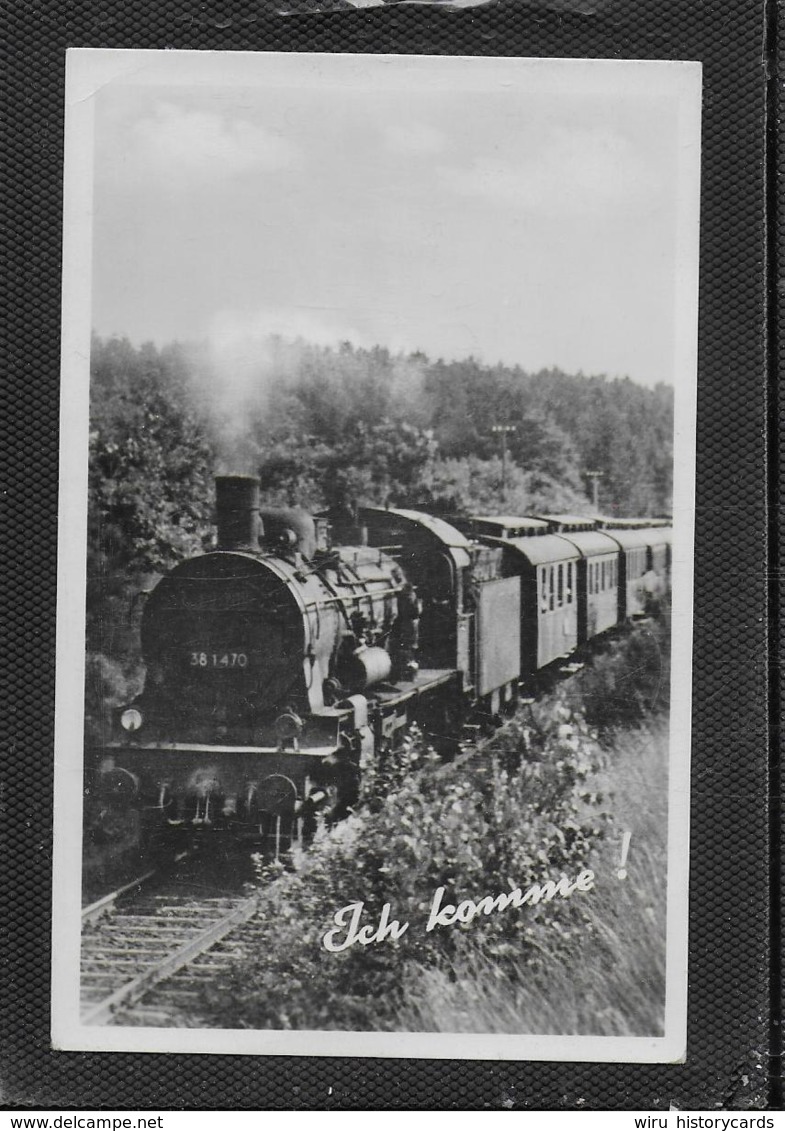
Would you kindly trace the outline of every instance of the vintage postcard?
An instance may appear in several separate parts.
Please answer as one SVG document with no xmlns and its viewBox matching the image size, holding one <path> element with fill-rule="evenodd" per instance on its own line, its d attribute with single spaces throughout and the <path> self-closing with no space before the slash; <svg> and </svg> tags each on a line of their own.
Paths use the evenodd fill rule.
<svg viewBox="0 0 785 1131">
<path fill-rule="evenodd" d="M 701 91 L 697 62 L 95 50 L 69 51 L 67 76 L 52 1042 L 60 1049 L 677 1063 L 686 1051 L 688 825 Z"/>
</svg>

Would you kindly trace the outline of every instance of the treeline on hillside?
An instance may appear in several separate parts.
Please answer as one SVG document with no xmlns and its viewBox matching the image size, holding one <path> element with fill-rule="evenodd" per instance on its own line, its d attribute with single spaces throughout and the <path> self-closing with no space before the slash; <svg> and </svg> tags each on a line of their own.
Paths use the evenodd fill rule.
<svg viewBox="0 0 785 1131">
<path fill-rule="evenodd" d="M 214 473 L 259 473 L 266 501 L 310 508 L 379 504 L 419 506 L 434 512 L 527 513 L 542 511 L 591 512 L 589 470 L 600 471 L 600 507 L 621 514 L 657 514 L 670 506 L 672 449 L 672 390 L 662 385 L 650 391 L 627 380 L 572 376 L 554 370 L 531 375 L 518 368 L 484 366 L 473 359 L 451 362 L 342 345 L 332 348 L 271 338 L 234 351 L 179 345 L 133 347 L 126 339 L 92 340 L 88 563 L 88 719 L 97 720 L 107 704 L 125 701 L 141 687 L 134 595 L 177 562 L 213 544 Z M 508 426 L 504 467 L 498 425 Z"/>
<path fill-rule="evenodd" d="M 326 347 L 271 337 L 232 357 L 201 346 L 133 347 L 125 338 L 92 341 L 90 501 L 90 549 L 93 577 L 121 570 L 158 571 L 203 548 L 212 531 L 212 476 L 216 471 L 259 473 L 268 500 L 306 506 L 381 504 L 419 506 L 446 514 L 467 510 L 522 513 L 549 510 L 591 512 L 591 483 L 585 472 L 599 471 L 600 509 L 621 515 L 662 513 L 670 507 L 672 463 L 672 389 L 662 384 L 651 390 L 624 380 L 569 375 L 553 369 L 530 375 L 518 367 L 481 365 L 477 360 L 432 361 L 422 354 L 392 354 L 385 348 Z M 502 439 L 506 451 L 503 492 Z M 501 436 L 498 425 L 512 429 Z"/>
</svg>

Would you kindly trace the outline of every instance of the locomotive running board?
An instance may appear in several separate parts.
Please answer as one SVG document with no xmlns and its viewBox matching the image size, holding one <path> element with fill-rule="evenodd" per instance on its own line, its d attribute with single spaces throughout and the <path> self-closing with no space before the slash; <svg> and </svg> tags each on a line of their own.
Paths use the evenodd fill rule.
<svg viewBox="0 0 785 1131">
<path fill-rule="evenodd" d="M 295 751 L 290 748 L 285 750 L 277 746 L 241 746 L 187 743 L 158 743 L 128 745 L 126 744 L 114 746 L 107 744 L 105 750 L 114 753 L 120 751 L 137 752 L 141 751 L 202 753 L 215 754 L 265 754 L 269 755 L 294 754 L 324 758 L 335 752 L 337 748 L 335 744 L 317 747 L 302 747 Z"/>
<path fill-rule="evenodd" d="M 418 672 L 414 680 L 398 682 L 394 685 L 384 685 L 380 688 L 374 689 L 376 693 L 375 697 L 386 706 L 394 706 L 445 684 L 457 678 L 454 670 L 446 669 L 425 669 Z"/>
</svg>

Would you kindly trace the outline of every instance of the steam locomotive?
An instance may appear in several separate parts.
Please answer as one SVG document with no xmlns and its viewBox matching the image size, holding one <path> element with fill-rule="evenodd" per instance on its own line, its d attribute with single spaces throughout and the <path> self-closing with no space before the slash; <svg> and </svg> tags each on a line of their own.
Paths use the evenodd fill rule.
<svg viewBox="0 0 785 1131">
<path fill-rule="evenodd" d="M 470 713 L 494 720 L 515 707 L 520 687 L 542 670 L 571 655 L 593 637 L 644 611 L 650 594 L 669 587 L 671 532 L 666 522 L 622 519 L 611 528 L 601 520 L 561 515 L 468 517 L 449 522 L 415 510 L 369 507 L 312 517 L 299 510 L 261 508 L 259 480 L 249 476 L 217 478 L 217 549 L 180 564 L 151 591 L 142 614 L 141 640 L 147 678 L 141 695 L 114 713 L 111 735 L 97 754 L 90 792 L 103 815 L 133 811 L 142 825 L 178 833 L 222 829 L 284 847 L 321 811 L 336 820 L 356 804 L 362 772 L 397 746 L 415 721 L 442 750 L 456 742 Z"/>
</svg>

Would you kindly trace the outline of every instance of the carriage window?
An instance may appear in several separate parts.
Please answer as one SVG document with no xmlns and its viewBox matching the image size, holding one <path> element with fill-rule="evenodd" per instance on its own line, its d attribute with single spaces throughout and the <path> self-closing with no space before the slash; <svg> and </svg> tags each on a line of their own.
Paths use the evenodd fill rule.
<svg viewBox="0 0 785 1131">
<path fill-rule="evenodd" d="M 563 574 L 563 565 L 560 563 L 558 567 L 558 606 L 562 608 L 564 601 Z"/>
<path fill-rule="evenodd" d="M 568 603 L 572 603 L 572 562 L 568 562 L 567 565 L 566 592 L 566 599 Z"/>
<path fill-rule="evenodd" d="M 554 568 L 552 565 L 549 569 L 549 608 L 552 612 L 554 608 Z"/>
<path fill-rule="evenodd" d="M 548 599 L 547 576 L 547 567 L 541 567 L 540 571 L 541 585 L 541 611 L 545 613 L 548 609 Z"/>
</svg>

